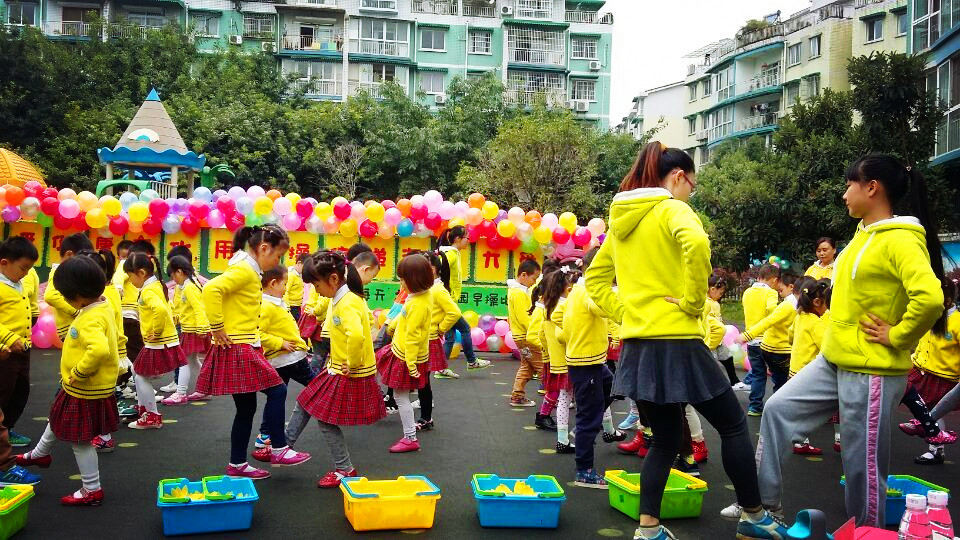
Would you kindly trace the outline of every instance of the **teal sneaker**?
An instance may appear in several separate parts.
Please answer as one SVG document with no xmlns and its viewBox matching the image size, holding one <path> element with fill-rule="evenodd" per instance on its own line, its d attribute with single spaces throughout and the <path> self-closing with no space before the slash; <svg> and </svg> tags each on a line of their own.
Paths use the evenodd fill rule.
<svg viewBox="0 0 960 540">
<path fill-rule="evenodd" d="M 762 409 L 759 409 L 749 408 L 747 412 L 747 415 L 753 417 L 758 417 L 762 416 Z"/>
<path fill-rule="evenodd" d="M 746 512 L 742 513 L 738 525 L 736 538 L 739 540 L 786 540 L 788 530 L 783 521 L 773 515 L 765 509 L 761 519 L 755 521 L 751 519 Z"/>
<path fill-rule="evenodd" d="M 639 420 L 639 416 L 631 413 L 619 424 L 618 429 L 623 430 L 634 429 L 638 420 Z"/>
<path fill-rule="evenodd" d="M 0 486 L 11 485 L 21 485 L 26 484 L 33 485 L 37 484 L 41 481 L 41 477 L 31 473 L 24 468 L 18 465 L 15 465 L 6 471 L 0 471 Z"/>
<path fill-rule="evenodd" d="M 641 528 L 639 528 L 635 531 L 634 540 L 677 540 L 676 536 L 664 526 L 660 525 L 659 530 L 655 536 L 644 536 L 641 532 Z"/>
<path fill-rule="evenodd" d="M 32 441 L 30 438 L 10 430 L 8 433 L 9 442 L 12 447 L 25 447 L 30 445 Z"/>
</svg>

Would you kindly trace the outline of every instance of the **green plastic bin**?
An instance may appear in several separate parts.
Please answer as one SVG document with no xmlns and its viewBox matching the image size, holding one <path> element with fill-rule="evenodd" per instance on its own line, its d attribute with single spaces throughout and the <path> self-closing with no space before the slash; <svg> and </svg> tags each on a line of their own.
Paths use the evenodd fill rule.
<svg viewBox="0 0 960 540">
<path fill-rule="evenodd" d="M 700 517 L 704 493 L 709 489 L 706 482 L 675 469 L 671 469 L 661 503 L 661 519 L 674 519 Z M 608 486 L 609 502 L 612 507 L 635 520 L 640 520 L 640 473 L 628 473 L 621 470 L 608 470 L 604 476 Z"/>
<path fill-rule="evenodd" d="M 8 485 L 0 489 L 0 540 L 7 540 L 22 529 L 26 525 L 28 513 L 28 500 L 34 496 L 33 485 Z"/>
</svg>

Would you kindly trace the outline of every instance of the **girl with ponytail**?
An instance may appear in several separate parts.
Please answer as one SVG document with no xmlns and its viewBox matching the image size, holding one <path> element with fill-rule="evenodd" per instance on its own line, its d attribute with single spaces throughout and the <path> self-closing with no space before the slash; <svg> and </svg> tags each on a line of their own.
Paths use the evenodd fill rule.
<svg viewBox="0 0 960 540">
<path fill-rule="evenodd" d="M 189 364 L 186 374 L 181 369 L 175 393 L 162 401 L 166 405 L 175 405 L 205 399 L 206 395 L 195 391 L 197 378 L 200 372 L 203 357 L 207 354 L 211 344 L 210 329 L 203 306 L 202 297 L 202 288 L 191 262 L 190 258 L 180 255 L 174 255 L 169 258 L 167 269 L 169 275 L 177 285 L 174 291 L 174 298 L 171 303 L 176 309 L 181 331 L 180 339 L 181 347 L 188 358 Z"/>
<path fill-rule="evenodd" d="M 439 252 L 447 261 L 447 265 L 449 270 L 448 289 L 454 302 L 458 303 L 462 292 L 462 278 L 460 256 L 460 250 L 468 249 L 470 245 L 465 226 L 454 226 L 444 231 L 439 240 Z M 464 355 L 469 369 L 481 369 L 491 366 L 490 361 L 476 358 L 470 334 L 471 327 L 461 315 L 456 324 L 444 335 L 444 352 L 447 358 L 451 356 L 456 337 L 456 333 L 459 332 Z M 448 368 L 442 372 L 437 372 L 444 378 L 458 378 L 457 374 Z"/>
</svg>

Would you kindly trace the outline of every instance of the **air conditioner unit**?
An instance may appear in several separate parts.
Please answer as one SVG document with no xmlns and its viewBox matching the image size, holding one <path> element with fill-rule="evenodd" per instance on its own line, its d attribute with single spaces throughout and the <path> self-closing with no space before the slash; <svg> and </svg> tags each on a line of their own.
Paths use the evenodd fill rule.
<svg viewBox="0 0 960 540">
<path fill-rule="evenodd" d="M 687 68 L 687 75 L 690 76 L 695 74 L 696 69 L 696 65 L 694 64 L 689 64 Z"/>
<path fill-rule="evenodd" d="M 576 102 L 571 100 L 567 100 L 563 102 L 563 107 L 567 109 L 573 110 L 576 106 Z"/>
<path fill-rule="evenodd" d="M 699 141 L 704 141 L 708 139 L 708 131 L 706 130 L 700 130 L 696 132 L 696 139 Z"/>
<path fill-rule="evenodd" d="M 594 60 L 589 63 L 589 69 L 592 71 L 600 71 L 602 67 L 601 62 L 599 61 Z"/>
<path fill-rule="evenodd" d="M 586 101 L 576 101 L 575 104 L 575 109 L 573 109 L 577 112 L 588 112 L 589 110 L 589 103 Z"/>
<path fill-rule="evenodd" d="M 501 16 L 508 17 L 509 17 L 513 16 L 514 12 L 513 7 L 511 6 L 502 6 L 501 9 Z"/>
<path fill-rule="evenodd" d="M 434 96 L 435 98 L 435 104 L 438 105 L 442 105 L 446 104 L 447 100 L 447 96 L 444 94 L 438 94 Z"/>
<path fill-rule="evenodd" d="M 229 38 L 229 43 L 232 45 L 241 45 L 243 41 L 242 36 L 240 35 L 230 35 Z"/>
<path fill-rule="evenodd" d="M 261 50 L 266 53 L 276 53 L 276 44 L 272 42 L 261 42 Z"/>
</svg>

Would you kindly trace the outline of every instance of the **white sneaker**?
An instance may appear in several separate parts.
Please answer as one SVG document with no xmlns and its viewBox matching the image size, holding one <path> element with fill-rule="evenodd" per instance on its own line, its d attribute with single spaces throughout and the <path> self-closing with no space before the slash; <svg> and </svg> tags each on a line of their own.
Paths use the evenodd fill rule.
<svg viewBox="0 0 960 540">
<path fill-rule="evenodd" d="M 121 397 L 124 399 L 135 399 L 136 397 L 136 393 L 134 390 L 125 387 L 122 391 Z"/>
<path fill-rule="evenodd" d="M 742 513 L 742 507 L 738 503 L 734 503 L 721 510 L 720 514 L 722 518 L 732 521 L 739 521 Z"/>
<path fill-rule="evenodd" d="M 743 383 L 744 382 L 740 382 L 732 386 L 733 391 L 747 391 L 752 390 L 750 386 Z"/>
<path fill-rule="evenodd" d="M 411 404 L 414 409 L 418 409 L 421 408 L 419 399 L 414 401 Z"/>
<path fill-rule="evenodd" d="M 167 392 L 167 393 L 176 391 L 178 386 L 175 382 L 171 382 L 170 384 L 164 386 L 159 389 L 162 392 Z"/>
<path fill-rule="evenodd" d="M 483 359 L 478 359 L 472 364 L 468 364 L 468 370 L 482 369 L 488 367 L 492 365 L 490 361 Z"/>
</svg>

